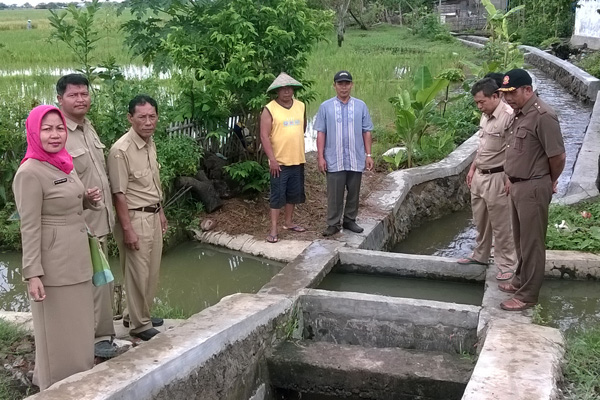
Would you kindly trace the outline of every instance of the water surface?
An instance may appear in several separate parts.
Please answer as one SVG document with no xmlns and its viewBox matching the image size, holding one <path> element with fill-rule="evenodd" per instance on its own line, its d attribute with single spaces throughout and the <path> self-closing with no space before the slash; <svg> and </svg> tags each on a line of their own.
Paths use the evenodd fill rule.
<svg viewBox="0 0 600 400">
<path fill-rule="evenodd" d="M 160 273 L 159 290 L 156 301 L 165 302 L 170 306 L 182 309 L 188 316 L 217 303 L 222 297 L 235 293 L 255 293 L 275 275 L 282 268 L 282 264 L 250 256 L 242 253 L 229 251 L 192 241 L 179 245 L 163 256 Z M 0 309 L 8 311 L 29 311 L 29 302 L 27 297 L 26 286 L 21 277 L 21 253 L 0 253 Z M 111 258 L 110 261 L 116 284 L 122 282 L 122 274 L 119 264 L 118 258 Z"/>
</svg>

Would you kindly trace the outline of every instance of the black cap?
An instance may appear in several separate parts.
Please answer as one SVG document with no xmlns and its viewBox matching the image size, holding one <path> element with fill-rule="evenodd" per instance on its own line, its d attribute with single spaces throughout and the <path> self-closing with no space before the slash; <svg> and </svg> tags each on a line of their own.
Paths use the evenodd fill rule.
<svg viewBox="0 0 600 400">
<path fill-rule="evenodd" d="M 341 82 L 343 81 L 352 82 L 352 75 L 347 71 L 343 70 L 338 72 L 337 72 L 334 77 L 334 82 Z"/>
<path fill-rule="evenodd" d="M 532 79 L 528 72 L 522 69 L 514 69 L 507 72 L 503 79 L 501 87 L 497 90 L 507 92 L 513 91 L 520 87 L 525 86 L 532 86 Z"/>
</svg>

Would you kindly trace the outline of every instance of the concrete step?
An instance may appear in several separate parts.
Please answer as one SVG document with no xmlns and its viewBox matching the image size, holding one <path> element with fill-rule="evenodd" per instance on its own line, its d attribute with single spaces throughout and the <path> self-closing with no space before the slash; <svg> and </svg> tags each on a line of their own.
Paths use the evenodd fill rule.
<svg viewBox="0 0 600 400">
<path fill-rule="evenodd" d="M 301 342 L 284 342 L 267 358 L 270 380 L 273 387 L 289 391 L 347 398 L 387 400 L 446 400 L 461 399 L 473 369 L 474 365 L 472 361 L 459 356 L 440 352 L 427 352 L 397 348 L 371 348 L 349 345 L 341 345 L 325 342 L 299 341 Z"/>
</svg>

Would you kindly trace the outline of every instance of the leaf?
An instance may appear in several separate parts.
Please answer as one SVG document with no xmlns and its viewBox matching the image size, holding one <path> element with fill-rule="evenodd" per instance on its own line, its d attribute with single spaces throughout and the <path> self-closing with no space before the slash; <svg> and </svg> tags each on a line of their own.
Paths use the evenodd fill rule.
<svg viewBox="0 0 600 400">
<path fill-rule="evenodd" d="M 415 92 L 419 91 L 431 86 L 432 82 L 432 77 L 428 67 L 426 66 L 421 66 L 416 70 L 415 74 L 413 90 Z"/>
<path fill-rule="evenodd" d="M 445 79 L 435 79 L 430 86 L 424 89 L 420 90 L 416 93 L 416 100 L 425 106 L 429 104 L 433 100 L 434 100 L 436 96 L 439 92 L 443 90 L 449 85 L 449 81 Z"/>
</svg>

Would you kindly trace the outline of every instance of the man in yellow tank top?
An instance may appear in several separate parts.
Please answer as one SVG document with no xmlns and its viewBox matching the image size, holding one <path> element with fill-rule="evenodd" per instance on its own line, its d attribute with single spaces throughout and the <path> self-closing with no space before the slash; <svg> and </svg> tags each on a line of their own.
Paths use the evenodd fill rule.
<svg viewBox="0 0 600 400">
<path fill-rule="evenodd" d="M 278 220 L 281 208 L 284 208 L 284 229 L 294 232 L 304 232 L 305 228 L 293 223 L 293 213 L 296 204 L 305 203 L 304 178 L 305 152 L 304 147 L 304 133 L 306 128 L 305 107 L 304 103 L 294 99 L 294 87 L 303 87 L 299 82 L 282 72 L 267 89 L 268 93 L 276 93 L 276 98 L 266 105 L 261 115 L 260 126 L 260 135 L 263 148 L 268 158 L 271 178 L 270 197 L 270 206 L 271 228 L 266 240 L 271 243 L 278 243 Z"/>
</svg>

